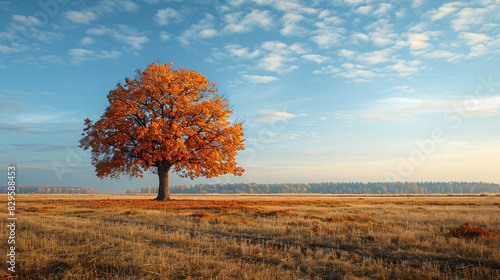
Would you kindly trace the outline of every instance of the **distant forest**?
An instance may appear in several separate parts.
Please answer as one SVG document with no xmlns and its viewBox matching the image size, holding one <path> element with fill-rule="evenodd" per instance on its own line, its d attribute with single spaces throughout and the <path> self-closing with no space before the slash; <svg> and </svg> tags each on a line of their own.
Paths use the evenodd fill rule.
<svg viewBox="0 0 500 280">
<path fill-rule="evenodd" d="M 185 185 L 178 185 L 170 188 L 170 193 L 199 194 L 211 194 L 215 193 L 226 194 L 236 194 L 240 193 L 253 194 L 303 193 L 328 194 L 433 194 L 452 193 L 456 194 L 467 193 L 500 193 L 500 184 L 477 182 L 384 182 L 366 183 L 356 182 L 347 183 L 327 182 L 324 183 L 298 183 L 276 184 L 241 183 L 225 184 L 198 184 L 189 186 Z M 158 187 L 142 187 L 141 190 L 130 190 L 126 193 L 158 193 Z"/>
<path fill-rule="evenodd" d="M 98 189 L 87 187 L 63 187 L 51 185 L 39 185 L 35 186 L 17 186 L 16 194 L 21 194 L 36 193 L 41 194 L 97 194 L 102 193 Z M 0 187 L 0 193 L 8 193 L 7 187 Z"/>
</svg>

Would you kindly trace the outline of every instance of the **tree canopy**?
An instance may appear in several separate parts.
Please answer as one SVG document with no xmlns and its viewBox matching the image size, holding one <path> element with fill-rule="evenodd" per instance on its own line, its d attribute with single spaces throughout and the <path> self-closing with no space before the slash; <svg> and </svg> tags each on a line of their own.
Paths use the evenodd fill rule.
<svg viewBox="0 0 500 280">
<path fill-rule="evenodd" d="M 237 166 L 235 159 L 237 152 L 244 149 L 243 129 L 241 122 L 229 120 L 233 113 L 228 104 L 228 100 L 217 95 L 216 84 L 195 71 L 184 69 L 171 69 L 172 63 L 164 64 L 152 63 L 145 71 L 138 70 L 134 79 L 126 78 L 123 85 L 119 83 L 107 96 L 109 105 L 99 120 L 94 123 L 90 119 L 86 118 L 83 136 L 79 143 L 82 148 L 91 150 L 92 160 L 98 177 L 118 178 L 124 174 L 134 177 L 142 177 L 145 170 L 154 169 L 159 175 L 159 189 L 157 200 L 168 200 L 168 174 L 171 169 L 182 177 L 196 178 L 201 176 L 209 178 L 225 174 L 243 175 L 244 169 Z"/>
</svg>

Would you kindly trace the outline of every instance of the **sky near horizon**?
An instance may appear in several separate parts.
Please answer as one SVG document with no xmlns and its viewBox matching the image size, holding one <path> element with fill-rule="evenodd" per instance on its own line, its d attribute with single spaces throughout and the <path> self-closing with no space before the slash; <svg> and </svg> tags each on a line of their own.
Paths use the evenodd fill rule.
<svg viewBox="0 0 500 280">
<path fill-rule="evenodd" d="M 148 174 L 142 179 L 101 180 L 97 178 L 88 153 L 78 148 L 85 117 L 96 121 L 108 105 L 106 96 L 117 84 L 153 62 L 173 63 L 173 67 L 193 69 L 216 83 L 220 92 L 229 96 L 235 116 L 245 119 L 246 149 L 238 154 L 238 163 L 247 170 L 242 177 L 224 176 L 219 178 L 190 180 L 171 175 L 170 184 L 253 182 L 263 183 L 345 181 L 479 181 L 500 183 L 500 0 L 456 1 L 414 0 L 410 1 L 342 0 L 320 1 L 282 0 L 174 1 L 150 0 L 112 0 L 90 1 L 63 0 L 19 1 L 0 0 L 0 164 L 5 170 L 0 177 L 0 185 L 7 185 L 7 165 L 16 164 L 18 171 L 17 180 L 20 185 L 88 186 L 103 189 L 137 189 L 158 184 L 156 175 Z"/>
</svg>

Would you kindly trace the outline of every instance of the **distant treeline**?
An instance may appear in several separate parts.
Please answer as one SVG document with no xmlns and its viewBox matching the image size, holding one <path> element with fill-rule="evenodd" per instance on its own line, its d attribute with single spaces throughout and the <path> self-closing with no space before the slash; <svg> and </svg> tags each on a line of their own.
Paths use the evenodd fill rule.
<svg viewBox="0 0 500 280">
<path fill-rule="evenodd" d="M 500 193 L 500 184 L 477 182 L 384 182 L 366 183 L 356 182 L 348 183 L 326 182 L 324 183 L 298 183 L 276 184 L 243 183 L 223 184 L 198 184 L 189 186 L 185 185 L 178 185 L 170 188 L 170 193 L 199 194 L 210 194 L 214 193 L 227 194 L 245 193 L 250 194 L 269 194 L 288 193 L 345 194 L 430 194 L 453 193 L 457 194 L 462 193 Z M 141 190 L 130 190 L 126 193 L 158 193 L 158 187 L 142 187 Z"/>
<path fill-rule="evenodd" d="M 39 185 L 35 186 L 17 186 L 16 193 L 25 194 L 31 193 L 42 194 L 98 194 L 101 192 L 97 189 L 88 187 L 63 187 L 51 185 Z M 0 190 L 1 193 L 7 193 L 7 187 L 2 187 Z"/>
</svg>

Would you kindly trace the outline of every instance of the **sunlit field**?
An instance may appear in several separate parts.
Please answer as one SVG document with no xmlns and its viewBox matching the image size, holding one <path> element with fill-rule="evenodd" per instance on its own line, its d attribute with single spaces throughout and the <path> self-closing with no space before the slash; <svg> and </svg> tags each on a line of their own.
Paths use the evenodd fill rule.
<svg viewBox="0 0 500 280">
<path fill-rule="evenodd" d="M 18 221 L 16 241 L 16 257 L 17 279 L 500 279 L 500 195 L 440 196 L 341 196 L 319 195 L 238 195 L 172 196 L 174 200 L 167 202 L 151 201 L 155 196 L 99 195 L 17 195 L 16 206 Z M 6 210 L 1 213 L 2 228 L 6 227 L 8 214 Z M 0 239 L 6 244 L 8 231 L 2 229 Z M 1 275 L 9 274 L 5 262 L 0 269 Z M 2 204 L 7 206 L 6 195 L 1 195 Z"/>
</svg>

